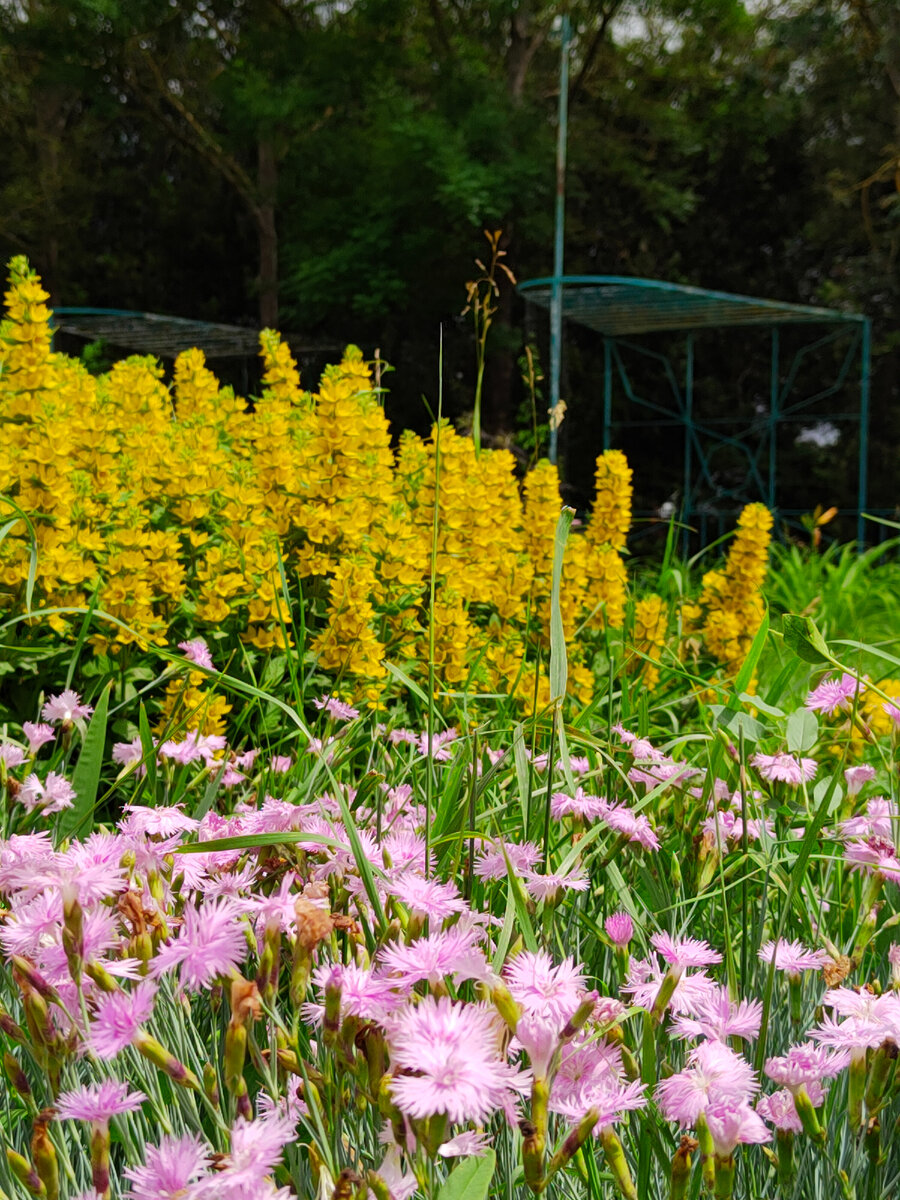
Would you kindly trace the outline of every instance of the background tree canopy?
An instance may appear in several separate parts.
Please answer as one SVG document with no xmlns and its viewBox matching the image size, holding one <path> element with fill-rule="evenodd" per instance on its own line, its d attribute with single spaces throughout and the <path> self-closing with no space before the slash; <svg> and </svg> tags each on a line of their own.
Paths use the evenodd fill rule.
<svg viewBox="0 0 900 1200">
<path fill-rule="evenodd" d="M 631 274 L 866 312 L 874 318 L 872 506 L 893 507 L 898 443 L 898 242 L 900 231 L 900 13 L 895 0 L 576 0 L 568 5 L 542 0 L 361 0 L 339 4 L 276 0 L 0 0 L 0 253 L 26 253 L 44 276 L 56 303 L 132 308 L 244 324 L 276 325 L 322 343 L 354 340 L 397 366 L 387 407 L 395 426 L 425 427 L 436 390 L 439 327 L 444 331 L 445 402 L 452 417 L 471 409 L 474 360 L 471 325 L 460 315 L 486 228 L 503 228 L 507 261 L 519 278 L 550 273 L 559 49 L 554 23 L 565 8 L 573 22 L 566 259 L 571 272 Z M 516 363 L 529 319 L 521 300 L 505 287 L 491 334 L 485 422 L 500 437 L 512 430 L 524 395 Z M 590 464 L 599 446 L 596 409 L 597 340 L 573 334 L 569 353 L 571 397 L 566 470 L 576 501 L 590 498 Z M 703 367 L 721 386 L 749 375 L 762 349 L 713 344 Z M 833 502 L 844 461 L 837 450 L 805 488 L 803 503 Z"/>
</svg>

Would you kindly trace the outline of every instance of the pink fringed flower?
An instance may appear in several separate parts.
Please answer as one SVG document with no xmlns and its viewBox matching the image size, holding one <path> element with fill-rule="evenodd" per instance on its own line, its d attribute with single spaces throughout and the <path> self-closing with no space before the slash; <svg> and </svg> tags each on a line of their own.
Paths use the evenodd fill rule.
<svg viewBox="0 0 900 1200">
<path fill-rule="evenodd" d="M 267 1180 L 281 1159 L 284 1147 L 295 1140 L 296 1134 L 294 1117 L 271 1114 L 254 1120 L 238 1119 L 231 1131 L 231 1149 L 221 1162 L 218 1170 L 193 1184 L 188 1194 L 190 1200 L 257 1200 L 288 1200 L 291 1194 L 287 1191 L 275 1191 Z"/>
<path fill-rule="evenodd" d="M 788 1089 L 784 1088 L 765 1096 L 760 1096 L 757 1102 L 757 1111 L 763 1119 L 769 1121 L 776 1129 L 798 1133 L 802 1132 L 803 1127 L 797 1112 L 793 1095 Z M 812 1082 L 807 1085 L 807 1093 L 814 1107 L 818 1107 L 824 1102 L 825 1096 L 824 1089 L 818 1083 Z"/>
<path fill-rule="evenodd" d="M 43 782 L 33 773 L 28 776 L 16 797 L 29 812 L 41 807 L 46 816 L 72 807 L 76 793 L 71 784 L 62 776 L 50 771 Z"/>
<path fill-rule="evenodd" d="M 846 768 L 844 772 L 848 795 L 853 796 L 858 794 L 866 782 L 870 782 L 875 779 L 876 775 L 874 768 L 868 765 L 861 765 Z"/>
<path fill-rule="evenodd" d="M 24 722 L 22 727 L 32 755 L 36 755 L 43 745 L 53 740 L 56 735 L 52 727 L 48 724 Z"/>
<path fill-rule="evenodd" d="M 585 820 L 592 820 L 603 817 L 608 810 L 609 806 L 605 798 L 587 794 L 581 786 L 576 788 L 574 797 L 562 792 L 553 793 L 551 800 L 551 814 L 554 819 L 560 819 L 564 816 L 569 815 Z"/>
<path fill-rule="evenodd" d="M 539 873 L 532 871 L 523 872 L 525 887 L 532 899 L 536 901 L 548 901 L 555 904 L 563 891 L 587 891 L 589 887 L 588 879 L 582 868 L 576 867 L 565 873 Z"/>
<path fill-rule="evenodd" d="M 312 701 L 319 710 L 325 710 L 328 716 L 335 720 L 346 721 L 354 720 L 359 717 L 359 710 L 335 697 L 325 696 Z"/>
<path fill-rule="evenodd" d="M 758 951 L 758 956 L 761 961 L 770 964 L 774 961 L 776 969 L 792 975 L 798 975 L 802 972 L 818 970 L 831 959 L 825 951 L 808 949 L 799 941 L 788 942 L 781 938 L 777 943 L 770 941 L 763 944 Z"/>
<path fill-rule="evenodd" d="M 849 1052 L 830 1053 L 824 1046 L 816 1046 L 812 1041 L 791 1047 L 786 1055 L 769 1058 L 764 1065 L 765 1074 L 777 1084 L 795 1092 L 801 1087 L 836 1075 L 847 1066 L 850 1060 Z"/>
<path fill-rule="evenodd" d="M 689 967 L 703 967 L 708 965 L 721 963 L 722 957 L 720 953 L 712 949 L 706 941 L 689 937 L 683 938 L 673 938 L 668 933 L 662 932 L 651 936 L 650 940 L 651 944 L 674 972 L 679 974 Z"/>
<path fill-rule="evenodd" d="M 500 848 L 485 850 L 476 858 L 474 871 L 477 877 L 485 880 L 501 878 L 506 879 L 508 874 L 507 859 L 515 872 L 522 874 L 533 869 L 541 859 L 542 852 L 540 847 L 530 842 L 520 843 L 499 843 Z"/>
<path fill-rule="evenodd" d="M 183 651 L 189 662 L 196 665 L 209 670 L 215 670 L 209 647 L 203 638 L 195 638 L 190 640 L 178 643 L 178 648 Z"/>
<path fill-rule="evenodd" d="M 633 935 L 633 921 L 627 912 L 622 911 L 611 914 L 604 922 L 604 928 L 611 941 L 617 946 L 624 947 L 628 945 Z"/>
<path fill-rule="evenodd" d="M 720 1158 L 727 1158 L 731 1156 L 738 1144 L 756 1144 L 771 1141 L 771 1135 L 760 1116 L 745 1102 L 722 1101 L 709 1105 L 705 1111 L 706 1122 L 713 1140 L 716 1153 Z"/>
<path fill-rule="evenodd" d="M 484 1122 L 505 1103 L 510 1090 L 518 1081 L 517 1071 L 501 1058 L 496 1014 L 490 1009 L 426 996 L 416 1007 L 407 1006 L 390 1021 L 388 1039 L 395 1073 L 390 1082 L 390 1090 L 398 1109 L 419 1120 L 445 1113 L 451 1123 Z"/>
<path fill-rule="evenodd" d="M 152 1015 L 157 984 L 145 978 L 131 992 L 119 991 L 101 995 L 96 1002 L 94 1017 L 90 1030 L 90 1044 L 95 1054 L 102 1059 L 111 1059 L 133 1042 L 141 1027 Z"/>
<path fill-rule="evenodd" d="M 425 938 L 420 938 L 409 944 L 392 942 L 380 952 L 379 959 L 383 970 L 405 988 L 410 989 L 418 982 L 427 981 L 432 984 L 442 983 L 446 977 L 452 976 L 456 984 L 467 979 L 487 980 L 491 975 L 483 952 L 476 944 L 484 938 L 483 930 L 476 928 L 462 928 L 457 925 L 445 931 L 438 931 Z"/>
<path fill-rule="evenodd" d="M 130 1092 L 126 1083 L 108 1079 L 97 1083 L 77 1087 L 60 1095 L 55 1105 L 59 1119 L 73 1119 L 87 1121 L 99 1125 L 106 1125 L 112 1116 L 136 1110 L 147 1098 L 142 1092 Z"/>
<path fill-rule="evenodd" d="M 26 761 L 26 755 L 23 748 L 13 743 L 0 743 L 0 761 L 9 769 L 13 769 Z"/>
<path fill-rule="evenodd" d="M 218 977 L 230 974 L 246 957 L 248 949 L 244 928 L 234 904 L 227 900 L 213 900 L 196 907 L 189 904 L 184 910 L 182 927 L 174 940 L 161 947 L 151 965 L 153 973 L 158 975 L 179 965 L 182 986 L 198 990 L 208 986 Z"/>
<path fill-rule="evenodd" d="M 463 912 L 467 907 L 455 883 L 451 881 L 442 882 L 435 879 L 427 879 L 411 871 L 405 871 L 394 879 L 389 886 L 389 892 L 400 900 L 414 915 L 438 921 L 442 921 L 453 914 Z"/>
<path fill-rule="evenodd" d="M 555 966 L 549 954 L 543 951 L 535 952 L 523 951 L 508 962 L 504 969 L 504 980 L 511 994 L 524 1011 L 540 1014 L 563 1023 L 570 1018 L 578 1007 L 585 993 L 585 978 L 582 970 L 570 957 Z"/>
<path fill-rule="evenodd" d="M 839 678 L 830 676 L 822 680 L 816 688 L 808 693 L 804 706 L 813 711 L 820 711 L 829 716 L 833 716 L 840 712 L 848 712 L 852 707 L 855 696 L 866 690 L 864 685 L 848 674 L 842 674 Z"/>
<path fill-rule="evenodd" d="M 690 1054 L 687 1067 L 659 1083 L 656 1093 L 657 1102 L 666 1119 L 678 1122 L 682 1127 L 693 1125 L 700 1113 L 705 1111 L 709 1105 L 722 1102 L 745 1103 L 758 1091 L 759 1086 L 755 1072 L 745 1060 L 720 1042 L 711 1041 L 699 1044 Z"/>
<path fill-rule="evenodd" d="M 691 1014 L 677 1017 L 672 1023 L 672 1034 L 677 1037 L 688 1038 L 703 1038 L 725 1042 L 730 1037 L 750 1039 L 758 1035 L 762 1014 L 762 1002 L 754 1000 L 731 1001 L 726 987 L 710 988 L 708 994 L 699 998 Z"/>
<path fill-rule="evenodd" d="M 810 758 L 798 758 L 787 753 L 781 753 L 774 755 L 766 755 L 760 752 L 751 757 L 751 764 L 758 770 L 761 777 L 770 782 L 784 782 L 793 786 L 798 786 L 813 779 L 817 771 L 817 762 Z"/>
<path fill-rule="evenodd" d="M 175 1200 L 176 1196 L 190 1196 L 189 1185 L 206 1173 L 209 1152 L 202 1140 L 194 1134 L 186 1134 L 179 1137 L 163 1136 L 159 1147 L 147 1147 L 144 1166 L 125 1168 L 123 1174 L 131 1182 L 130 1200 Z"/>
<path fill-rule="evenodd" d="M 42 709 L 42 717 L 45 722 L 69 723 L 77 719 L 88 717 L 93 711 L 93 707 L 82 703 L 79 695 L 71 689 L 67 689 L 57 696 L 52 696 L 44 705 Z"/>
</svg>

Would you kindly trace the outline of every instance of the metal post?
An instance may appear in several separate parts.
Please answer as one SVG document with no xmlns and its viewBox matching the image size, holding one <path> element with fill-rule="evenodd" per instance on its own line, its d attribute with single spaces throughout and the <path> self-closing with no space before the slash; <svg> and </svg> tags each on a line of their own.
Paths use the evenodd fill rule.
<svg viewBox="0 0 900 1200">
<path fill-rule="evenodd" d="M 867 505 L 867 474 L 871 353 L 871 321 L 865 317 L 862 324 L 861 339 L 860 415 L 859 449 L 858 512 L 857 544 L 859 554 L 864 551 L 864 523 L 863 512 Z"/>
<path fill-rule="evenodd" d="M 559 404 L 562 342 L 562 281 L 564 265 L 565 172 L 566 168 L 569 52 L 571 36 L 571 27 L 568 15 L 563 15 L 561 25 L 561 51 L 556 168 L 556 193 L 554 259 L 550 314 L 550 408 L 554 411 Z M 549 458 L 551 463 L 556 464 L 558 433 L 555 419 L 551 418 L 549 441 Z"/>
<path fill-rule="evenodd" d="M 767 502 L 769 509 L 774 511 L 776 503 L 777 437 L 777 427 L 780 404 L 780 330 L 777 325 L 772 328 L 770 378 L 769 441 L 768 493 Z"/>
<path fill-rule="evenodd" d="M 603 425 L 603 450 L 611 448 L 612 412 L 612 349 L 611 340 L 605 336 L 603 340 L 604 364 Z"/>
<path fill-rule="evenodd" d="M 686 355 L 684 409 L 684 470 L 682 518 L 685 524 L 683 535 L 683 551 L 686 557 L 689 550 L 689 531 L 687 527 L 690 523 L 692 508 L 692 469 L 693 405 L 694 368 L 694 334 L 689 332 L 686 341 Z"/>
</svg>

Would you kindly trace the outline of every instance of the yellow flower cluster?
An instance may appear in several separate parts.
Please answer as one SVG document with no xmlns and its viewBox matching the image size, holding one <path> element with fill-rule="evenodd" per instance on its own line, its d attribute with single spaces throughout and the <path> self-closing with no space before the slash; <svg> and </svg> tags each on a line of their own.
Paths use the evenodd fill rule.
<svg viewBox="0 0 900 1200">
<path fill-rule="evenodd" d="M 651 594 L 636 601 L 634 607 L 634 648 L 641 654 L 647 656 L 651 661 L 636 656 L 632 669 L 639 673 L 644 684 L 649 688 L 654 688 L 659 680 L 659 669 L 660 655 L 665 645 L 668 625 L 668 612 L 664 601 L 659 595 Z"/>
<path fill-rule="evenodd" d="M 342 689 L 375 705 L 394 684 L 386 660 L 422 678 L 428 663 L 430 579 L 433 568 L 437 600 L 432 611 L 435 671 L 441 687 L 513 694 L 528 709 L 548 703 L 547 663 L 554 536 L 561 505 L 556 467 L 541 461 L 520 487 L 509 451 L 482 450 L 445 423 L 426 439 L 405 432 L 395 449 L 369 366 L 355 346 L 323 374 L 317 394 L 304 393 L 290 350 L 272 330 L 262 332 L 263 389 L 251 405 L 219 383 L 197 349 L 179 355 L 170 387 L 153 358 L 129 357 L 98 378 L 52 348 L 48 298 L 25 259 L 13 260 L 0 336 L 0 490 L 11 502 L 5 521 L 25 512 L 0 543 L 0 606 L 21 606 L 37 548 L 34 606 L 56 610 L 46 619 L 61 635 L 92 601 L 98 614 L 92 646 L 99 655 L 160 646 L 193 632 L 224 642 L 226 657 L 238 640 L 262 652 L 289 650 L 295 643 L 298 579 L 305 607 L 306 653 Z M 597 500 L 586 528 L 573 530 L 563 560 L 561 607 L 570 655 L 570 690 L 582 702 L 592 696 L 592 631 L 623 629 L 629 585 L 623 554 L 631 519 L 632 473 L 622 452 L 609 449 L 597 459 Z M 769 516 L 763 508 L 753 524 L 745 515 L 724 571 L 708 575 L 699 611 L 711 650 L 730 661 L 758 618 L 756 591 L 764 575 Z M 200 674 L 169 688 L 164 717 L 196 709 L 201 729 L 214 730 L 224 710 L 202 692 Z M 665 636 L 666 614 L 658 596 L 635 604 L 634 639 L 639 649 L 656 661 Z M 733 636 L 715 632 L 721 618 L 735 621 Z M 655 683 L 659 670 L 648 663 L 643 678 Z"/>
<path fill-rule="evenodd" d="M 701 633 L 707 653 L 724 666 L 727 675 L 736 672 L 744 658 L 762 621 L 764 610 L 761 588 L 766 576 L 773 518 L 769 510 L 759 502 L 746 505 L 739 516 L 737 531 L 722 568 L 709 571 L 703 577 L 701 592 L 696 604 L 685 605 L 683 615 L 687 628 Z"/>
</svg>

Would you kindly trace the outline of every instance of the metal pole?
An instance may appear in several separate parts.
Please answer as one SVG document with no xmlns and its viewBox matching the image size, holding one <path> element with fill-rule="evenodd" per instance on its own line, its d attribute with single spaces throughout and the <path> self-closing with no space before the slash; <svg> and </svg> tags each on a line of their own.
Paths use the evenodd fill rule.
<svg viewBox="0 0 900 1200">
<path fill-rule="evenodd" d="M 780 330 L 777 325 L 772 328 L 770 376 L 769 446 L 768 491 L 767 501 L 769 509 L 774 511 L 776 500 L 777 438 L 777 427 L 779 415 L 780 395 Z"/>
<path fill-rule="evenodd" d="M 857 544 L 859 553 L 863 553 L 864 543 L 864 523 L 863 512 L 867 505 L 867 474 L 871 353 L 871 321 L 866 317 L 862 323 L 861 340 L 860 416 L 859 451 L 858 512 Z"/>
<path fill-rule="evenodd" d="M 550 410 L 556 410 L 560 397 L 561 354 L 562 348 L 562 281 L 564 265 L 565 172 L 566 166 L 569 50 L 571 37 L 571 27 L 568 15 L 563 15 L 561 26 L 561 51 L 556 168 L 556 192 L 554 258 L 550 315 Z M 554 411 L 549 438 L 549 457 L 551 463 L 556 464 L 558 434 Z"/>
<path fill-rule="evenodd" d="M 692 453 L 693 417 L 694 357 L 694 334 L 688 333 L 686 341 L 686 358 L 685 381 L 684 412 L 685 429 L 684 434 L 684 489 L 682 518 L 685 524 L 683 532 L 683 552 L 686 558 L 689 550 L 689 531 L 687 527 L 690 523 L 692 512 Z"/>
</svg>

